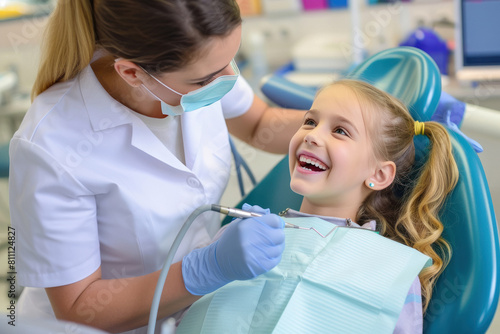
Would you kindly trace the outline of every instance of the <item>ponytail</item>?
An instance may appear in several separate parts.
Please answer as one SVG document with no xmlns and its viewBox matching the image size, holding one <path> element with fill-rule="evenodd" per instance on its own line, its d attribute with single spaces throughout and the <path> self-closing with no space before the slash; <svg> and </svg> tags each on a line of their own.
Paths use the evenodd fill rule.
<svg viewBox="0 0 500 334">
<path fill-rule="evenodd" d="M 42 55 L 38 72 L 31 94 L 32 100 L 51 86 L 56 83 L 72 79 L 90 63 L 95 49 L 96 40 L 95 35 L 91 0 L 59 0 L 57 5 L 48 22 L 44 37 L 42 48 Z"/>
<path fill-rule="evenodd" d="M 434 284 L 448 263 L 451 255 L 451 247 L 441 236 L 443 229 L 443 225 L 439 219 L 438 215 L 447 195 L 455 186 L 458 180 L 458 170 L 452 152 L 452 148 L 448 133 L 443 126 L 435 122 L 425 122 L 424 134 L 430 139 L 430 148 L 428 160 L 424 166 L 415 186 L 401 208 L 401 213 L 394 228 L 398 239 L 432 258 L 433 264 L 421 272 L 419 276 L 422 283 L 422 292 L 423 310 L 425 311 L 430 301 Z"/>
</svg>

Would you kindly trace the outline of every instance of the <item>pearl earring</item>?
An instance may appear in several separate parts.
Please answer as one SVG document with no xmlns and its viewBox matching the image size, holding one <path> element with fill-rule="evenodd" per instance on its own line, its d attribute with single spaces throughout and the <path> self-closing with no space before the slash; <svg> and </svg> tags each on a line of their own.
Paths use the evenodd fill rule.
<svg viewBox="0 0 500 334">
<path fill-rule="evenodd" d="M 369 183 L 370 188 L 371 187 L 374 187 L 374 183 Z"/>
</svg>

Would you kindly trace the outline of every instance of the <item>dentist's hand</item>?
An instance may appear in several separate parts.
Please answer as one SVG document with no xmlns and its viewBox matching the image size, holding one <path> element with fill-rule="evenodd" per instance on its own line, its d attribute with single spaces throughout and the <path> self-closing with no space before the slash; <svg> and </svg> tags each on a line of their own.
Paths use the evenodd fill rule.
<svg viewBox="0 0 500 334">
<path fill-rule="evenodd" d="M 230 223 L 219 239 L 209 246 L 194 250 L 183 258 L 182 271 L 186 288 L 192 295 L 203 295 L 209 293 L 234 280 L 244 280 L 253 278 L 268 271 L 273 268 L 280 262 L 282 253 L 284 249 L 284 221 L 278 216 L 257 206 L 251 207 L 245 203 L 242 209 L 262 214 L 264 216 L 245 219 L 238 219 Z"/>
</svg>

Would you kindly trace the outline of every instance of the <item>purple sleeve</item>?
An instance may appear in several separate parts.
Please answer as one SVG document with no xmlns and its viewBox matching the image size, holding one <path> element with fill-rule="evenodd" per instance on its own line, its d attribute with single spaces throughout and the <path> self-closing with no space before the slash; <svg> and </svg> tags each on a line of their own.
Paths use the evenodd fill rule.
<svg viewBox="0 0 500 334">
<path fill-rule="evenodd" d="M 421 334 L 423 330 L 422 299 L 421 298 L 421 285 L 418 277 L 417 276 L 410 288 L 406 298 L 405 303 L 401 312 L 399 316 L 398 321 L 394 330 L 393 334 Z"/>
</svg>

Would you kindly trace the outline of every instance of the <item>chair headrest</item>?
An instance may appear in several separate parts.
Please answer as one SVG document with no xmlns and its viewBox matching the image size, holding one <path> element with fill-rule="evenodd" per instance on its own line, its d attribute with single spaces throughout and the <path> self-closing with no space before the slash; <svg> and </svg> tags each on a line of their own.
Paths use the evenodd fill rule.
<svg viewBox="0 0 500 334">
<path fill-rule="evenodd" d="M 414 119 L 420 121 L 430 121 L 438 105 L 441 94 L 441 78 L 439 70 L 432 58 L 424 52 L 416 48 L 410 47 L 397 47 L 382 51 L 370 57 L 352 71 L 347 77 L 351 79 L 361 80 L 371 84 L 380 89 L 398 98 L 406 105 Z"/>
</svg>

